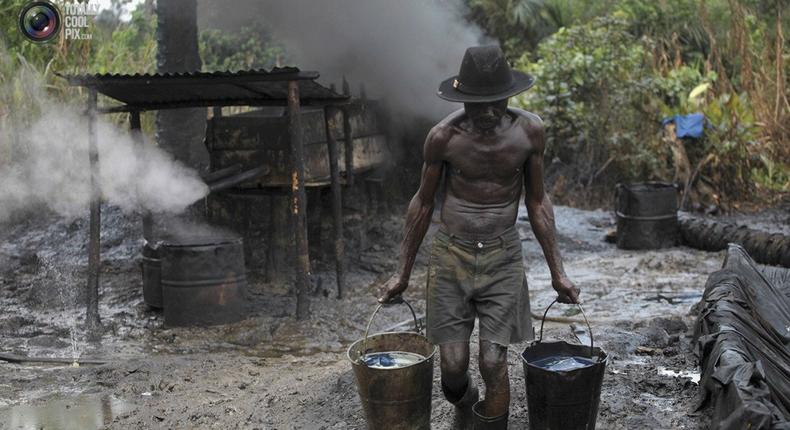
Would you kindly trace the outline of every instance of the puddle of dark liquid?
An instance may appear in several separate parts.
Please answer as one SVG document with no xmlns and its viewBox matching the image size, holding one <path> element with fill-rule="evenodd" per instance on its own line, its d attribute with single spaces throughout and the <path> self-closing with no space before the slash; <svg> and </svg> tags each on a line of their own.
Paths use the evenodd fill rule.
<svg viewBox="0 0 790 430">
<path fill-rule="evenodd" d="M 3 429 L 70 430 L 97 430 L 111 423 L 114 417 L 131 409 L 129 404 L 117 398 L 110 396 L 81 396 L 71 398 L 50 400 L 42 404 L 34 405 L 21 405 L 0 409 L 0 420 Z"/>
</svg>

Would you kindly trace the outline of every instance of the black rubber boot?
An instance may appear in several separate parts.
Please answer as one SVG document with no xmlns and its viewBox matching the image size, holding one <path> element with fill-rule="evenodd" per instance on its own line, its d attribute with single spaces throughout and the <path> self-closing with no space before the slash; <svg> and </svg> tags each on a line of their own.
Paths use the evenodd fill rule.
<svg viewBox="0 0 790 430">
<path fill-rule="evenodd" d="M 502 415 L 495 417 L 489 417 L 482 414 L 484 401 L 477 401 L 472 408 L 474 416 L 474 430 L 507 430 L 508 426 L 509 411 L 507 411 Z"/>
<path fill-rule="evenodd" d="M 474 430 L 474 421 L 473 417 L 472 406 L 478 402 L 479 398 L 479 393 L 477 387 L 469 377 L 464 393 L 460 398 L 456 395 L 453 395 L 442 383 L 442 390 L 445 398 L 453 404 L 455 408 L 455 414 L 452 428 L 455 430 Z"/>
</svg>

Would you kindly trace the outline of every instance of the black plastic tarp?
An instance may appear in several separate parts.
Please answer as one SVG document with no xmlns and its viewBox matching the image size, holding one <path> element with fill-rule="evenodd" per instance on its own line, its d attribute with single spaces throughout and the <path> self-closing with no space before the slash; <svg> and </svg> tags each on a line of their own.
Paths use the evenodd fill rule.
<svg viewBox="0 0 790 430">
<path fill-rule="evenodd" d="M 740 245 L 730 244 L 723 268 L 709 276 L 702 300 L 699 305 L 700 312 L 695 329 L 696 352 L 701 364 L 700 408 L 713 405 L 711 429 L 790 429 L 790 270 L 757 265 Z"/>
</svg>

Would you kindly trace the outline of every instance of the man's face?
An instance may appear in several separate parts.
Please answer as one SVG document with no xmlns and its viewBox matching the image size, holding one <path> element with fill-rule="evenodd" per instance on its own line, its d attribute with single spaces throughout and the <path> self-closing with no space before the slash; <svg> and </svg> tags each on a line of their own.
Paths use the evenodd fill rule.
<svg viewBox="0 0 790 430">
<path fill-rule="evenodd" d="M 490 130 L 496 127 L 507 112 L 508 99 L 484 103 L 464 103 L 464 108 L 467 115 L 472 122 L 475 128 L 485 131 Z"/>
</svg>

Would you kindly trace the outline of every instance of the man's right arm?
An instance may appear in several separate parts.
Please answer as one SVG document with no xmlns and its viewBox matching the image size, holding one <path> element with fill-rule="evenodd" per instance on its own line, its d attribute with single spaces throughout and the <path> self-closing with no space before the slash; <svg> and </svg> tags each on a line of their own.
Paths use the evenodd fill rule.
<svg viewBox="0 0 790 430">
<path fill-rule="evenodd" d="M 416 256 L 423 239 L 430 225 L 434 207 L 434 198 L 441 179 L 443 168 L 443 153 L 445 145 L 449 137 L 449 131 L 445 125 L 438 125 L 432 129 L 427 138 L 424 147 L 424 162 L 422 170 L 420 187 L 412 199 L 408 207 L 404 229 L 404 236 L 400 247 L 398 273 L 385 283 L 379 302 L 387 302 L 401 294 L 407 287 Z"/>
</svg>

